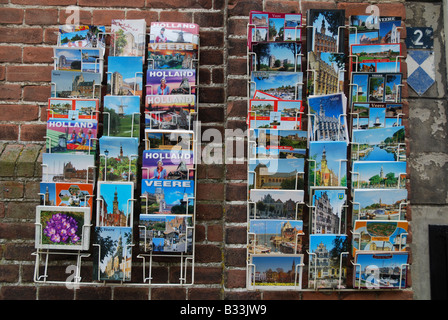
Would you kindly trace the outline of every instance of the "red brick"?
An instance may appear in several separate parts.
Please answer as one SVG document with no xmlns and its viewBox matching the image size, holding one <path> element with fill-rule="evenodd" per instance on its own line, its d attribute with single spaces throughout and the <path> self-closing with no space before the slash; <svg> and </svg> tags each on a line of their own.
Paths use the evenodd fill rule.
<svg viewBox="0 0 448 320">
<path fill-rule="evenodd" d="M 51 70 L 54 68 L 51 66 L 8 66 L 6 72 L 6 80 L 14 82 L 22 82 L 27 81 L 38 82 L 51 81 Z"/>
<path fill-rule="evenodd" d="M 23 124 L 21 127 L 20 141 L 45 141 L 44 137 L 46 134 L 46 124 Z"/>
<path fill-rule="evenodd" d="M 0 49 L 0 61 L 3 62 L 21 62 L 22 60 L 22 48 L 18 46 L 1 46 Z"/>
<path fill-rule="evenodd" d="M 246 249 L 244 248 L 227 248 L 225 251 L 225 265 L 228 267 L 246 267 Z"/>
<path fill-rule="evenodd" d="M 100 7 L 135 7 L 140 8 L 144 7 L 146 1 L 142 0 L 129 1 L 115 0 L 79 0 L 78 3 L 79 6 Z"/>
<path fill-rule="evenodd" d="M 93 12 L 93 19 L 92 23 L 95 25 L 101 25 L 110 26 L 111 24 L 112 19 L 124 19 L 125 17 L 125 12 L 121 10 L 96 10 L 94 11 Z"/>
<path fill-rule="evenodd" d="M 199 263 L 204 263 L 221 262 L 222 255 L 221 253 L 221 249 L 217 246 L 209 244 L 196 244 L 196 248 L 195 250 L 196 256 L 195 261 Z"/>
<path fill-rule="evenodd" d="M 17 282 L 19 279 L 19 266 L 17 265 L 3 265 L 1 266 L 0 267 L 0 282 Z"/>
<path fill-rule="evenodd" d="M 263 295 L 263 300 L 301 300 L 301 292 L 295 291 L 282 291 L 284 292 L 276 291 L 265 291 Z"/>
<path fill-rule="evenodd" d="M 31 28 L 10 28 L 0 27 L 0 33 L 2 36 L 2 42 L 9 43 L 16 43 L 33 44 L 42 43 L 43 39 L 43 33 L 42 28 L 35 27 Z"/>
<path fill-rule="evenodd" d="M 18 133 L 19 135 L 18 125 L 10 124 L 2 124 L 0 127 L 0 136 L 2 140 L 18 140 Z"/>
<path fill-rule="evenodd" d="M 2 8 L 2 10 L 0 10 L 0 23 L 3 24 L 22 24 L 24 15 L 23 13 L 23 9 L 13 8 Z"/>
<path fill-rule="evenodd" d="M 23 62 L 26 63 L 52 63 L 54 62 L 53 58 L 53 54 L 54 50 L 52 47 L 38 47 L 35 46 L 31 47 L 24 47 L 23 52 Z"/>
<path fill-rule="evenodd" d="M 219 12 L 195 12 L 194 15 L 194 19 L 195 23 L 196 23 L 203 28 L 216 27 L 222 27 L 224 23 L 224 18 L 223 13 Z"/>
<path fill-rule="evenodd" d="M 150 23 L 154 21 L 158 21 L 158 12 L 147 11 L 137 10 L 132 10 L 132 9 L 127 11 L 126 15 L 126 19 L 145 19 L 147 26 L 150 26 Z"/>
<path fill-rule="evenodd" d="M 151 300 L 186 300 L 186 289 L 182 288 L 158 288 L 156 287 L 151 290 Z"/>
<path fill-rule="evenodd" d="M 34 86 L 24 86 L 23 99 L 26 101 L 48 102 L 48 98 L 50 97 L 51 90 L 51 86 L 49 85 L 36 86 L 38 85 Z"/>
<path fill-rule="evenodd" d="M 225 218 L 226 222 L 232 223 L 239 223 L 246 222 L 247 220 L 247 206 L 245 203 L 244 205 L 226 204 L 225 209 Z"/>
<path fill-rule="evenodd" d="M 0 84 L 0 99 L 3 100 L 19 100 L 21 96 L 21 87 L 20 85 L 12 84 Z"/>
<path fill-rule="evenodd" d="M 23 182 L 13 181 L 0 181 L 0 198 L 7 199 L 15 199 L 22 198 L 24 193 L 24 187 Z"/>
<path fill-rule="evenodd" d="M 231 269 L 226 272 L 226 288 L 232 289 L 233 288 L 245 288 L 246 286 L 246 270 L 233 270 Z"/>
<path fill-rule="evenodd" d="M 33 286 L 34 287 L 26 286 L 17 286 L 13 285 L 15 286 L 3 286 L 0 290 L 0 299 L 3 300 L 36 300 L 36 294 L 37 288 Z"/>
<path fill-rule="evenodd" d="M 39 109 L 37 105 L 0 105 L 0 121 L 28 121 L 37 120 L 38 118 Z"/>
<path fill-rule="evenodd" d="M 52 45 L 56 45 L 57 44 L 58 36 L 58 29 L 56 28 L 46 28 L 44 31 L 44 37 L 43 42 L 46 44 Z"/>
<path fill-rule="evenodd" d="M 11 4 L 29 5 L 51 6 L 75 5 L 77 4 L 77 0 L 11 0 Z"/>
<path fill-rule="evenodd" d="M 65 10 L 60 10 L 59 14 L 59 18 L 60 24 L 73 24 L 73 21 L 72 21 L 74 13 L 72 9 L 71 11 L 69 7 Z M 79 15 L 77 18 L 79 18 L 79 24 L 84 25 L 91 25 L 92 23 L 92 14 L 90 11 L 84 10 L 80 10 L 78 11 Z M 68 21 L 66 20 L 69 19 Z"/>
<path fill-rule="evenodd" d="M 48 9 L 26 9 L 25 14 L 25 23 L 29 25 L 53 25 L 58 24 L 58 20 L 59 16 L 58 11 L 57 9 L 50 9 L 46 8 Z"/>
<path fill-rule="evenodd" d="M 221 298 L 221 290 L 218 288 L 192 288 L 188 290 L 190 291 L 188 296 L 189 300 L 220 300 Z"/>
<path fill-rule="evenodd" d="M 0 66 L 0 81 L 1 81 L 5 80 L 6 74 L 6 67 L 4 66 Z"/>
<path fill-rule="evenodd" d="M 19 239 L 34 239 L 34 234 L 35 228 L 34 223 L 0 223 L 0 232 L 2 239 L 8 239 L 12 240 Z M 12 244 L 7 245 L 7 249 L 4 254 L 7 259 L 9 258 L 8 252 L 12 252 L 17 249 L 19 245 L 10 243 Z M 9 251 L 10 248 L 13 251 Z M 17 254 L 20 251 L 16 251 Z"/>
<path fill-rule="evenodd" d="M 74 296 L 75 290 L 67 288 L 66 286 L 43 286 L 39 288 L 39 300 L 73 300 Z"/>
<path fill-rule="evenodd" d="M 223 240 L 223 232 L 222 225 L 218 224 L 216 225 L 211 225 L 207 226 L 207 239 L 208 241 L 217 242 L 222 242 Z"/>
<path fill-rule="evenodd" d="M 212 0 L 185 0 L 181 1 L 175 0 L 152 0 L 147 2 L 146 8 L 147 7 L 151 9 L 157 8 L 166 9 L 179 9 L 183 8 L 190 9 L 198 9 L 196 8 L 211 9 L 212 7 Z"/>
<path fill-rule="evenodd" d="M 191 23 L 192 19 L 193 13 L 189 12 L 166 11 L 161 11 L 160 14 L 160 21 L 171 21 L 182 22 Z"/>
<path fill-rule="evenodd" d="M 205 204 L 201 203 L 197 203 L 196 206 L 196 215 L 198 220 L 200 221 L 204 221 L 217 220 L 222 218 L 223 216 L 223 208 L 221 204 L 211 204 L 209 203 Z"/>
<path fill-rule="evenodd" d="M 246 244 L 247 242 L 247 227 L 227 227 L 225 231 L 225 243 L 228 244 Z"/>
<path fill-rule="evenodd" d="M 268 1 L 270 0 L 266 1 L 264 10 L 270 12 L 280 12 L 291 13 L 295 13 L 306 12 L 300 9 L 299 1 Z"/>
<path fill-rule="evenodd" d="M 148 300 L 148 290 L 145 288 L 134 288 L 120 287 L 116 287 L 114 291 L 114 300 Z"/>
<path fill-rule="evenodd" d="M 202 200 L 219 201 L 224 199 L 224 184 L 222 183 L 200 183 L 197 187 L 197 197 L 196 195 L 197 200 Z"/>
<path fill-rule="evenodd" d="M 195 284 L 220 284 L 222 281 L 222 271 L 223 271 L 221 267 L 195 267 Z"/>
</svg>

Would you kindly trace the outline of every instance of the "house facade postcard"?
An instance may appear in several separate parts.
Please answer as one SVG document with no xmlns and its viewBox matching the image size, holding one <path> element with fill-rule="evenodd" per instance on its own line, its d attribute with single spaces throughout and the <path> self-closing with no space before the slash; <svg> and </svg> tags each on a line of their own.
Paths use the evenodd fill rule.
<svg viewBox="0 0 448 320">
<path fill-rule="evenodd" d="M 249 207 L 249 219 L 277 219 L 302 220 L 303 216 L 304 194 L 304 190 L 282 190 L 260 189 L 252 189 L 250 191 L 248 207 Z"/>
<path fill-rule="evenodd" d="M 344 233 L 346 227 L 347 217 L 347 197 L 345 189 L 312 189 L 312 196 L 311 234 L 339 234 Z"/>
<path fill-rule="evenodd" d="M 51 97 L 62 98 L 84 98 L 99 99 L 101 95 L 101 74 L 97 73 L 72 71 L 52 70 L 51 75 Z"/>
<path fill-rule="evenodd" d="M 142 96 L 143 88 L 143 58 L 139 56 L 110 56 L 108 59 L 107 84 L 107 94 L 115 96 L 127 96 L 131 95 L 138 96 Z"/>
<path fill-rule="evenodd" d="M 96 226 L 108 226 L 125 227 L 132 226 L 134 202 L 134 186 L 132 182 L 117 182 L 99 181 L 97 188 L 97 217 Z"/>
<path fill-rule="evenodd" d="M 250 143 L 254 142 L 252 146 L 254 149 L 250 157 L 257 158 L 278 158 L 282 159 L 291 158 L 305 158 L 307 149 L 307 131 L 301 130 L 287 130 L 265 129 L 254 129 L 249 131 L 249 139 Z"/>
</svg>

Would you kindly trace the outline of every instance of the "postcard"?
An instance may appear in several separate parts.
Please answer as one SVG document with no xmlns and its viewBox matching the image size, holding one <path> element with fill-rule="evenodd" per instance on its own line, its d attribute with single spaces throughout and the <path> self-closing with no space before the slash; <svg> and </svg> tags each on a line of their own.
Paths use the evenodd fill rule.
<svg viewBox="0 0 448 320">
<path fill-rule="evenodd" d="M 355 161 L 406 161 L 405 126 L 393 126 L 391 127 L 380 128 L 373 130 L 362 130 L 357 129 L 352 131 L 352 146 L 351 151 L 352 153 L 351 158 Z"/>
<path fill-rule="evenodd" d="M 110 56 L 139 56 L 143 57 L 145 54 L 146 28 L 146 23 L 145 19 L 113 19 L 111 22 L 111 45 Z M 142 59 L 140 63 L 143 63 Z"/>
<path fill-rule="evenodd" d="M 251 10 L 249 16 L 248 45 L 252 49 L 252 43 L 270 41 L 270 42 L 283 41 L 301 41 L 302 18 L 302 14 L 298 13 L 278 13 L 258 11 Z"/>
<path fill-rule="evenodd" d="M 392 43 L 400 43 L 400 37 L 401 17 L 380 17 L 373 15 L 354 15 L 349 18 L 350 31 L 349 40 L 349 46 L 356 44 L 369 44 Z"/>
<path fill-rule="evenodd" d="M 250 192 L 248 206 L 250 219 L 275 219 L 302 220 L 304 194 L 304 190 L 284 190 L 262 189 L 252 189 Z"/>
<path fill-rule="evenodd" d="M 46 140 L 46 153 L 63 153 L 86 154 L 95 154 L 97 147 L 97 130 L 98 122 L 95 120 L 77 120 L 55 119 L 50 119 L 47 121 Z"/>
<path fill-rule="evenodd" d="M 87 183 L 67 183 L 41 182 L 40 187 L 41 205 L 48 206 L 84 207 L 93 208 L 93 184 Z"/>
<path fill-rule="evenodd" d="M 408 194 L 406 189 L 355 189 L 353 193 L 353 220 L 405 220 L 406 208 Z"/>
<path fill-rule="evenodd" d="M 58 46 L 65 47 L 71 47 L 94 48 L 103 48 L 102 53 L 104 56 L 104 50 L 106 46 L 106 33 L 105 26 L 81 25 L 67 25 L 59 25 Z"/>
<path fill-rule="evenodd" d="M 384 102 L 401 103 L 401 88 L 402 73 L 387 73 L 365 72 L 351 72 L 351 82 L 350 91 L 351 103 L 366 102 Z"/>
<path fill-rule="evenodd" d="M 354 283 L 354 288 L 381 289 L 405 289 L 407 286 L 408 252 L 389 252 L 385 253 L 377 252 L 366 252 L 358 251 L 355 257 L 354 272 L 353 271 Z"/>
<path fill-rule="evenodd" d="M 347 186 L 347 143 L 344 141 L 331 141 L 327 142 L 323 141 L 312 141 L 309 145 L 309 187 L 332 187 Z"/>
<path fill-rule="evenodd" d="M 341 53 L 323 52 L 317 53 L 311 50 L 308 54 L 307 81 L 307 95 L 323 95 L 344 92 L 344 79 L 346 67 L 345 68 L 346 60 L 346 55 Z"/>
<path fill-rule="evenodd" d="M 276 289 L 296 287 L 300 290 L 302 287 L 302 275 L 304 263 L 303 254 L 280 254 L 276 255 L 256 254 L 252 254 L 250 257 L 249 275 L 250 281 L 249 287 L 253 288 Z"/>
<path fill-rule="evenodd" d="M 312 213 L 311 217 L 312 223 L 311 234 L 338 234 L 343 233 L 346 228 L 347 215 L 347 198 L 345 189 L 314 189 L 312 192 Z"/>
<path fill-rule="evenodd" d="M 192 214 L 194 209 L 195 191 L 195 184 L 194 180 L 178 180 L 156 179 L 143 179 L 141 186 L 141 213 L 150 214 Z"/>
<path fill-rule="evenodd" d="M 49 98 L 48 100 L 47 119 L 59 119 L 82 120 L 98 120 L 99 106 L 99 99 L 86 99 L 64 98 Z"/>
<path fill-rule="evenodd" d="M 347 118 L 346 116 L 347 100 L 344 93 L 337 93 L 337 94 L 314 96 L 309 96 L 308 101 L 309 115 L 310 121 L 308 122 L 310 127 L 309 132 L 309 141 L 349 141 Z"/>
<path fill-rule="evenodd" d="M 365 102 L 354 102 L 351 109 L 352 119 L 352 129 L 372 129 L 402 126 L 403 107 L 401 103 L 393 104 L 395 103 L 379 103 L 373 102 L 369 103 Z"/>
<path fill-rule="evenodd" d="M 149 43 L 165 43 L 188 44 L 192 44 L 199 45 L 199 25 L 192 23 L 170 22 L 157 22 L 153 21 L 155 22 L 151 22 L 150 28 L 150 32 Z"/>
<path fill-rule="evenodd" d="M 136 183 L 137 181 L 137 164 L 139 156 L 139 150 L 138 152 L 139 142 L 138 138 L 102 136 L 99 140 L 99 175 L 98 177 L 99 181 L 128 181 Z"/>
<path fill-rule="evenodd" d="M 197 117 L 196 95 L 189 95 L 177 94 L 175 95 L 147 95 L 145 99 L 145 127 L 152 129 L 163 129 L 178 130 L 176 129 L 191 130 L 193 127 L 193 122 Z"/>
<path fill-rule="evenodd" d="M 304 106 L 301 100 L 261 99 L 251 99 L 249 102 L 249 109 L 248 120 L 249 128 L 254 129 L 258 128 L 263 129 L 292 130 L 300 130 L 302 126 L 302 116 L 304 113 Z"/>
<path fill-rule="evenodd" d="M 62 98 L 82 98 L 99 99 L 101 95 L 101 79 L 102 75 L 98 73 L 69 71 L 52 70 L 51 75 L 51 84 L 52 88 L 51 97 Z"/>
<path fill-rule="evenodd" d="M 119 281 L 131 281 L 132 261 L 132 248 L 133 244 L 132 227 L 96 226 L 94 232 L 94 241 L 95 247 L 93 257 L 93 280 Z"/>
<path fill-rule="evenodd" d="M 401 47 L 400 42 L 396 44 L 369 44 L 365 45 L 361 44 L 355 44 L 350 46 L 350 72 L 400 72 L 400 65 Z"/>
<path fill-rule="evenodd" d="M 193 151 L 177 150 L 156 150 L 144 150 L 142 158 L 142 179 L 156 179 L 179 180 L 186 180 L 194 178 L 194 167 L 195 167 Z"/>
<path fill-rule="evenodd" d="M 139 242 L 140 250 L 144 252 L 169 252 L 171 253 L 176 252 L 191 253 L 193 248 L 193 215 L 172 215 L 150 214 L 140 214 L 139 221 Z"/>
<path fill-rule="evenodd" d="M 320 288 L 342 289 L 346 288 L 347 264 L 350 243 L 349 243 L 346 235 L 342 234 L 311 234 L 309 248 L 310 254 L 308 288 Z"/>
<path fill-rule="evenodd" d="M 146 95 L 188 95 L 195 94 L 197 85 L 196 76 L 196 69 L 177 69 L 173 70 L 167 69 L 148 69 L 146 76 Z"/>
<path fill-rule="evenodd" d="M 288 41 L 290 42 L 264 42 L 254 43 L 252 46 L 252 53 L 250 53 L 251 61 L 250 63 L 251 67 L 251 71 L 285 71 L 298 72 L 302 71 L 301 58 L 301 43 L 294 42 Z"/>
<path fill-rule="evenodd" d="M 194 132 L 189 130 L 165 130 L 149 129 L 145 129 L 145 150 L 154 150 L 152 149 L 161 150 L 181 150 L 185 151 L 192 150 L 194 151 Z"/>
<path fill-rule="evenodd" d="M 293 158 L 291 159 L 276 159 L 272 160 L 262 159 L 258 159 L 249 161 L 249 189 L 299 190 L 303 190 L 304 186 L 304 158 Z"/>
<path fill-rule="evenodd" d="M 95 173 L 95 155 L 89 155 L 81 154 L 69 157 L 65 154 L 53 153 L 42 153 L 42 182 L 57 182 L 80 183 L 90 183 L 94 181 Z"/>
<path fill-rule="evenodd" d="M 249 221 L 249 239 L 248 250 L 250 254 L 295 254 L 302 253 L 302 236 L 304 235 L 303 228 L 303 221 L 299 220 L 262 219 L 253 219 Z"/>
<path fill-rule="evenodd" d="M 251 129 L 249 132 L 249 143 L 253 152 L 250 155 L 251 158 L 278 158 L 282 159 L 293 158 L 305 158 L 307 149 L 307 131 L 299 130 L 288 130 L 266 129 Z"/>
<path fill-rule="evenodd" d="M 127 96 L 131 95 L 138 96 L 142 96 L 143 84 L 143 58 L 139 56 L 110 56 L 108 59 L 107 84 L 107 95 L 122 96 Z"/>
<path fill-rule="evenodd" d="M 303 72 L 275 71 L 251 71 L 250 94 L 250 98 L 255 98 L 255 91 L 261 91 L 268 94 L 283 100 L 302 100 Z"/>
<path fill-rule="evenodd" d="M 153 42 L 148 44 L 148 69 L 194 69 L 198 63 L 198 45 L 191 43 L 167 43 Z"/>
<path fill-rule="evenodd" d="M 52 249 L 75 250 L 88 250 L 90 242 L 90 221 L 91 209 L 88 207 L 74 207 L 52 206 L 36 206 L 36 220 L 35 247 L 39 249 Z"/>
<path fill-rule="evenodd" d="M 352 166 L 352 187 L 355 189 L 377 189 L 400 188 L 406 188 L 407 173 L 406 172 L 406 161 L 353 161 Z"/>
<path fill-rule="evenodd" d="M 133 221 L 134 193 L 134 186 L 133 182 L 119 182 L 99 181 L 97 188 L 97 217 L 96 226 L 108 226 L 125 227 L 132 226 Z"/>
<path fill-rule="evenodd" d="M 134 137 L 138 138 L 140 135 L 140 97 L 133 95 L 128 96 L 122 95 L 118 96 L 110 95 L 105 95 L 103 104 L 104 106 L 103 116 L 104 128 L 104 135 L 120 137 Z"/>
<path fill-rule="evenodd" d="M 103 56 L 102 49 L 78 48 L 54 47 L 54 64 L 55 70 L 69 71 L 79 71 L 98 73 L 103 74 Z"/>
<path fill-rule="evenodd" d="M 409 225 L 408 221 L 402 221 L 358 220 L 354 224 L 354 229 L 353 233 L 352 246 L 353 256 L 355 256 L 358 251 L 373 251 L 377 252 L 386 251 L 406 251 L 408 247 L 407 241 L 408 229 Z"/>
<path fill-rule="evenodd" d="M 307 26 L 311 26 L 307 30 L 307 52 L 312 51 L 317 52 L 344 52 L 344 40 L 345 18 L 345 10 L 327 9 L 310 9 L 307 13 Z"/>
</svg>

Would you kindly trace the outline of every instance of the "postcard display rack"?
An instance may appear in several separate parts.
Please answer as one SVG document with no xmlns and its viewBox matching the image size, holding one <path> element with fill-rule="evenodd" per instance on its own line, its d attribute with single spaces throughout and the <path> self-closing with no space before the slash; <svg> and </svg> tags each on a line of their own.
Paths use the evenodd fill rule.
<svg viewBox="0 0 448 320">
<path fill-rule="evenodd" d="M 248 126 L 247 285 L 248 289 L 309 290 L 405 289 L 407 284 L 408 255 L 406 241 L 408 226 L 405 214 L 407 205 L 405 131 L 402 119 L 400 58 L 402 58 L 400 40 L 401 19 L 394 17 L 350 16 L 349 25 L 345 25 L 345 10 L 310 9 L 306 13 L 306 26 L 302 21 L 302 13 L 291 14 L 251 11 L 247 28 L 248 42 Z M 344 37 L 348 31 L 349 55 L 346 51 Z M 307 274 L 308 286 L 302 286 L 302 277 Z M 347 280 L 352 269 L 352 284 Z M 302 35 L 306 32 L 306 45 Z"/>
<path fill-rule="evenodd" d="M 54 65 L 51 96 L 48 100 L 47 118 L 46 151 L 43 155 L 40 189 L 41 204 L 36 208 L 35 264 L 34 281 L 38 283 L 68 283 L 53 278 L 49 273 L 49 260 L 52 255 L 74 256 L 76 260 L 72 283 L 95 284 L 102 282 L 147 286 L 152 284 L 153 257 L 160 256 L 180 262 L 180 280 L 166 285 L 191 285 L 194 280 L 194 237 L 196 180 L 194 127 L 197 122 L 199 27 L 195 24 L 152 22 L 147 46 L 146 22 L 142 19 L 132 20 L 112 20 L 110 32 L 106 32 L 104 26 L 60 26 L 58 43 L 54 50 Z M 142 259 L 143 283 L 131 282 L 132 250 L 138 248 L 137 258 Z M 93 268 L 92 282 L 81 280 L 81 269 L 83 259 L 91 256 Z M 102 82 L 108 84 L 101 108 Z M 105 60 L 106 39 L 110 35 L 109 55 Z M 134 224 L 136 207 L 139 221 Z M 98 132 L 102 122 L 102 135 Z M 146 84 L 142 83 L 146 72 Z M 133 243 L 138 238 L 138 247 Z"/>
</svg>

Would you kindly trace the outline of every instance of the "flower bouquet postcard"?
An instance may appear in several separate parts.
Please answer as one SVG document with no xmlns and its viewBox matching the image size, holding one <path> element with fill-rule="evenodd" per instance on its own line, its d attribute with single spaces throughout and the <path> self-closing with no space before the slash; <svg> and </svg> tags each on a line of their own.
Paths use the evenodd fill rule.
<svg viewBox="0 0 448 320">
<path fill-rule="evenodd" d="M 349 141 L 348 126 L 346 113 L 347 103 L 344 93 L 337 93 L 337 94 L 314 96 L 309 96 L 308 99 L 309 116 L 310 120 L 308 123 L 310 127 L 309 132 L 309 141 Z"/>
<path fill-rule="evenodd" d="M 402 126 L 403 106 L 401 103 L 378 103 L 374 102 L 370 103 L 364 102 L 354 102 L 351 109 L 352 119 L 352 129 L 368 129 L 387 128 L 391 127 Z"/>
<path fill-rule="evenodd" d="M 170 22 L 157 22 L 153 21 L 155 22 L 151 22 L 150 29 L 150 34 L 149 43 L 159 43 L 192 44 L 199 45 L 199 25 L 192 23 Z"/>
<path fill-rule="evenodd" d="M 268 255 L 264 254 L 252 254 L 250 257 L 248 272 L 248 288 L 253 289 L 287 290 L 293 288 L 302 289 L 302 278 L 304 262 L 303 258 L 304 258 L 303 254 L 272 254 Z"/>
<path fill-rule="evenodd" d="M 279 219 L 298 220 L 302 220 L 304 203 L 304 190 L 285 190 L 263 189 L 251 189 L 250 191 L 248 207 L 249 207 L 249 219 Z"/>
<path fill-rule="evenodd" d="M 99 99 L 86 99 L 64 98 L 49 98 L 48 100 L 47 119 L 59 119 L 82 120 L 98 120 L 99 106 Z"/>
<path fill-rule="evenodd" d="M 407 241 L 408 229 L 409 225 L 408 221 L 401 221 L 361 220 L 357 220 L 354 224 L 352 243 L 352 253 L 354 257 L 358 251 L 364 251 L 406 251 L 408 247 Z"/>
<path fill-rule="evenodd" d="M 103 56 L 102 49 L 80 48 L 76 48 L 55 47 L 54 50 L 54 64 L 55 70 L 69 71 L 79 71 L 96 73 L 103 74 Z"/>
<path fill-rule="evenodd" d="M 346 228 L 347 214 L 347 198 L 345 189 L 314 189 L 312 192 L 312 215 L 311 213 L 312 226 L 311 230 L 312 234 L 338 234 L 343 233 Z"/>
<path fill-rule="evenodd" d="M 383 253 L 379 252 L 367 252 L 358 251 L 355 257 L 355 260 L 353 276 L 354 288 L 359 289 L 405 289 L 407 286 L 408 262 L 409 254 L 406 252 L 387 252 Z"/>
<path fill-rule="evenodd" d="M 307 138 L 308 134 L 307 131 L 299 130 L 288 130 L 266 129 L 254 129 L 249 131 L 249 141 L 251 148 L 253 151 L 250 155 L 251 158 L 267 158 L 276 159 L 299 158 L 305 158 L 307 149 Z"/>
<path fill-rule="evenodd" d="M 369 45 L 356 44 L 350 46 L 350 72 L 383 72 L 381 73 L 390 72 L 400 72 L 400 65 L 401 47 L 400 42 L 396 44 L 367 44 Z"/>
<path fill-rule="evenodd" d="M 353 161 L 406 161 L 405 126 L 393 126 L 391 127 L 380 128 L 373 130 L 362 130 L 357 129 L 352 131 L 352 140 L 351 157 Z"/>
<path fill-rule="evenodd" d="M 248 250 L 250 254 L 295 254 L 302 253 L 302 236 L 304 235 L 303 228 L 303 221 L 299 220 L 262 219 L 253 219 L 249 221 L 249 236 Z"/>
<path fill-rule="evenodd" d="M 251 99 L 249 103 L 249 109 L 248 120 L 249 128 L 254 129 L 258 128 L 263 129 L 292 130 L 300 130 L 302 126 L 302 116 L 304 113 L 304 106 L 301 100 L 290 100 L 268 99 Z"/>
<path fill-rule="evenodd" d="M 128 96 L 122 95 L 117 96 L 111 95 L 106 95 L 104 98 L 103 109 L 104 135 L 119 137 L 131 137 L 138 138 L 140 135 L 140 97 L 133 95 Z"/>
<path fill-rule="evenodd" d="M 277 71 L 251 71 L 250 90 L 250 97 L 254 99 L 256 91 L 260 91 L 267 94 L 283 100 L 302 100 L 303 72 Z"/>
<path fill-rule="evenodd" d="M 193 215 L 171 215 L 149 214 L 140 214 L 139 221 L 139 242 L 140 250 L 144 252 L 150 252 L 159 253 L 166 252 L 173 253 L 177 252 L 182 253 L 192 253 L 193 245 Z"/>
<path fill-rule="evenodd" d="M 99 181 L 97 189 L 97 217 L 96 226 L 108 226 L 125 227 L 132 226 L 133 219 L 134 195 L 134 186 L 133 182 L 119 182 Z"/>
<path fill-rule="evenodd" d="M 373 189 L 406 188 L 407 173 L 406 172 L 406 161 L 352 161 L 352 185 L 353 189 Z"/>
<path fill-rule="evenodd" d="M 99 99 L 101 95 L 101 83 L 102 75 L 98 73 L 70 71 L 52 70 L 51 75 L 51 84 L 52 88 L 51 97 L 62 98 L 70 98 L 93 99 Z"/>
<path fill-rule="evenodd" d="M 48 206 L 80 207 L 86 207 L 93 208 L 93 184 L 81 183 L 67 183 L 41 182 L 40 187 L 41 205 Z"/>
<path fill-rule="evenodd" d="M 312 51 L 317 53 L 322 52 L 331 52 L 340 53 L 344 52 L 344 40 L 345 18 L 345 10 L 333 9 L 311 9 L 307 11 L 307 52 Z"/>
<path fill-rule="evenodd" d="M 193 151 L 175 150 L 159 150 L 144 150 L 142 160 L 142 179 L 156 179 L 179 180 L 183 180 L 194 179 L 194 167 L 195 167 Z"/>
<path fill-rule="evenodd" d="M 177 69 L 173 70 L 165 69 L 147 69 L 146 86 L 146 95 L 191 95 L 196 93 L 196 88 L 197 84 L 196 77 L 196 69 Z"/>
<path fill-rule="evenodd" d="M 56 182 L 79 183 L 92 183 L 95 178 L 95 155 L 80 154 L 68 157 L 66 154 L 58 153 L 42 153 L 42 182 Z"/>
<path fill-rule="evenodd" d="M 94 244 L 93 265 L 93 280 L 110 281 L 131 281 L 132 261 L 132 250 L 133 242 L 132 227 L 124 227 L 102 226 L 100 227 L 95 227 L 94 238 Z"/>
<path fill-rule="evenodd" d="M 86 154 L 94 154 L 97 150 L 97 130 L 98 122 L 95 120 L 77 120 L 55 119 L 50 119 L 47 121 L 46 140 L 46 153 L 63 153 Z"/>
<path fill-rule="evenodd" d="M 143 179 L 141 186 L 141 213 L 150 214 L 192 214 L 194 209 L 195 191 L 195 184 L 194 180 L 178 180 L 156 179 Z"/>
<path fill-rule="evenodd" d="M 153 42 L 148 44 L 148 69 L 194 69 L 198 62 L 198 45 L 193 43 L 161 43 Z"/>
<path fill-rule="evenodd" d="M 53 206 L 36 206 L 36 220 L 35 247 L 39 249 L 83 250 L 88 250 L 90 242 L 90 221 L 91 209 L 88 207 L 75 207 Z"/>
<path fill-rule="evenodd" d="M 321 52 L 317 53 L 311 50 L 308 54 L 307 81 L 307 91 L 308 95 L 324 95 L 344 92 L 344 81 L 346 66 L 345 68 L 347 57 L 344 53 Z"/>
<path fill-rule="evenodd" d="M 113 19 L 111 22 L 111 45 L 110 56 L 138 56 L 143 57 L 145 54 L 146 30 L 146 21 L 143 19 Z M 139 61 L 143 64 L 143 60 Z"/>
<path fill-rule="evenodd" d="M 176 129 L 191 130 L 193 127 L 193 121 L 195 120 L 197 111 L 196 99 L 196 95 L 184 95 L 181 94 L 177 95 L 147 95 L 145 101 L 145 127 L 152 129 L 161 129 L 178 130 Z"/>
<path fill-rule="evenodd" d="M 353 220 L 405 220 L 408 193 L 406 189 L 355 189 L 353 193 Z"/>
<path fill-rule="evenodd" d="M 351 72 L 351 84 L 350 91 L 351 103 L 366 102 L 384 102 L 401 103 L 401 89 L 402 73 L 386 73 L 364 72 Z"/>
<path fill-rule="evenodd" d="M 149 129 L 145 129 L 145 150 L 171 150 L 194 151 L 194 132 L 189 130 L 165 130 Z"/>
<path fill-rule="evenodd" d="M 110 56 L 108 59 L 107 84 L 107 95 L 121 96 L 122 95 L 127 96 L 132 95 L 141 97 L 143 88 L 143 63 L 142 65 L 143 58 L 139 56 Z"/>
<path fill-rule="evenodd" d="M 290 159 L 258 159 L 249 161 L 249 189 L 259 189 L 304 190 L 304 158 L 292 158 Z"/>
<path fill-rule="evenodd" d="M 99 175 L 98 177 L 99 181 L 120 181 L 137 182 L 137 165 L 139 154 L 138 148 L 139 146 L 139 142 L 138 138 L 122 137 L 102 136 L 99 140 Z"/>
<path fill-rule="evenodd" d="M 309 145 L 309 187 L 347 187 L 347 143 L 344 141 L 312 141 Z"/>
<path fill-rule="evenodd" d="M 104 56 L 104 52 L 106 41 L 106 33 L 105 26 L 81 25 L 60 25 L 59 28 L 58 42 L 58 46 L 65 47 L 97 48 L 103 49 L 102 53 Z"/>
<path fill-rule="evenodd" d="M 285 71 L 298 72 L 302 71 L 301 54 L 301 43 L 293 42 L 262 42 L 253 44 L 251 54 L 250 52 L 251 62 L 250 61 L 251 71 Z"/>
<path fill-rule="evenodd" d="M 290 41 L 301 41 L 302 23 L 302 14 L 298 13 L 278 13 L 258 11 L 250 11 L 249 18 L 248 43 L 249 49 L 251 49 L 253 43 L 261 42 Z"/>
<path fill-rule="evenodd" d="M 350 245 L 347 236 L 343 234 L 311 234 L 309 248 L 310 254 L 308 287 L 321 289 L 325 288 L 338 289 L 342 289 L 346 288 L 347 267 L 348 257 Z"/>
<path fill-rule="evenodd" d="M 400 37 L 401 17 L 380 17 L 373 15 L 354 15 L 349 17 L 350 32 L 349 39 L 349 46 L 356 44 L 369 44 L 392 43 L 400 43 Z"/>
</svg>

